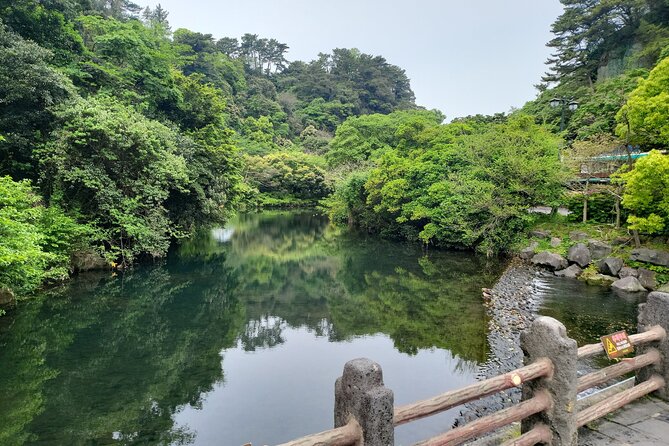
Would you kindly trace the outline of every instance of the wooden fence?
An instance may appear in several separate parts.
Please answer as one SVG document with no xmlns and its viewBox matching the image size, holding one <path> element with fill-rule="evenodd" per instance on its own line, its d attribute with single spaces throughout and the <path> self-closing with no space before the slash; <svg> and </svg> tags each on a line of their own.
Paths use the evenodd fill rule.
<svg viewBox="0 0 669 446">
<path fill-rule="evenodd" d="M 554 446 L 577 445 L 578 428 L 653 392 L 665 399 L 669 399 L 669 342 L 666 335 L 669 330 L 669 294 L 656 292 L 649 295 L 646 303 L 640 306 L 638 333 L 629 337 L 636 350 L 636 356 L 579 377 L 577 373 L 578 360 L 605 353 L 602 344 L 594 344 L 577 347 L 576 341 L 567 337 L 565 326 L 553 318 L 539 317 L 521 336 L 521 344 L 525 357 L 525 366 L 508 373 L 495 377 L 421 401 L 394 408 L 392 391 L 383 386 L 381 366 L 367 359 L 355 359 L 346 364 L 342 375 L 335 384 L 335 429 L 294 440 L 279 446 L 393 446 L 395 427 L 513 387 L 522 387 L 522 402 L 419 443 L 414 446 L 451 446 L 458 445 L 515 422 L 521 421 L 521 435 L 503 444 L 507 446 L 550 444 Z M 576 409 L 577 393 L 605 384 L 613 379 L 636 371 L 636 385 L 581 410 Z"/>
</svg>

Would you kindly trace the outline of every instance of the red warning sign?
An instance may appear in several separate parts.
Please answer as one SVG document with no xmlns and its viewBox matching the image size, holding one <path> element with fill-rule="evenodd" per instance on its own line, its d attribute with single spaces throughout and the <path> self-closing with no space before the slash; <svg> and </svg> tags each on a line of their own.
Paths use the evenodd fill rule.
<svg viewBox="0 0 669 446">
<path fill-rule="evenodd" d="M 605 351 L 610 360 L 622 357 L 634 351 L 633 346 L 630 341 L 626 331 L 620 331 L 618 332 L 604 336 L 600 338 Z"/>
</svg>

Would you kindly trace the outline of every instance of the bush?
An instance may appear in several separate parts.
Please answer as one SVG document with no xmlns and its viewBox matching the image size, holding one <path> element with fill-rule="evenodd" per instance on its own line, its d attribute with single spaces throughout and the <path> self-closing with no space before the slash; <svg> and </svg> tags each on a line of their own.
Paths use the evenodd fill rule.
<svg viewBox="0 0 669 446">
<path fill-rule="evenodd" d="M 527 116 L 513 116 L 505 123 L 483 123 L 474 125 L 455 123 L 441 126 L 417 124 L 409 114 L 397 127 L 395 145 L 382 150 L 367 177 L 354 175 L 340 185 L 330 205 L 332 215 L 369 230 L 395 237 L 403 237 L 443 247 L 474 248 L 489 255 L 507 250 L 532 220 L 526 209 L 537 204 L 557 204 L 564 176 L 557 155 L 557 141 L 550 133 L 535 124 Z M 343 139 L 338 148 L 343 154 L 348 148 Z M 356 141 L 365 139 L 364 135 L 358 135 Z M 373 138 L 379 133 L 371 130 Z"/>
<path fill-rule="evenodd" d="M 325 197 L 330 191 L 326 178 L 325 171 L 319 166 L 323 163 L 320 158 L 315 156 L 304 154 L 300 152 L 280 152 L 262 156 L 246 156 L 246 181 L 263 193 L 289 195 L 302 199 L 319 199 Z"/>
<path fill-rule="evenodd" d="M 90 230 L 87 226 L 79 225 L 71 218 L 67 216 L 58 207 L 46 208 L 41 204 L 41 198 L 33 190 L 29 181 L 14 182 L 9 176 L 0 177 L 0 288 L 9 288 L 20 296 L 32 292 L 45 282 L 62 280 L 68 277 L 70 253 L 87 242 Z"/>
</svg>

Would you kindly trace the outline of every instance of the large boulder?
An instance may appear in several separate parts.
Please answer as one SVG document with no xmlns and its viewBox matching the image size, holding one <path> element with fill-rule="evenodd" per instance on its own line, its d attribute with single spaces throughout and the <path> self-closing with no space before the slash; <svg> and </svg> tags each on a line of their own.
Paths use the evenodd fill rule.
<svg viewBox="0 0 669 446">
<path fill-rule="evenodd" d="M 72 253 L 70 262 L 71 268 L 74 272 L 80 272 L 100 270 L 109 269 L 109 265 L 101 255 L 92 250 L 83 250 Z"/>
<path fill-rule="evenodd" d="M 649 249 L 645 248 L 639 248 L 633 250 L 630 257 L 632 260 L 639 261 L 661 266 L 669 267 L 669 252 L 662 251 Z"/>
<path fill-rule="evenodd" d="M 599 272 L 606 275 L 617 276 L 622 268 L 623 266 L 623 260 L 619 258 L 613 257 L 608 257 L 601 260 L 597 264 Z"/>
<path fill-rule="evenodd" d="M 533 256 L 531 262 L 535 265 L 544 267 L 549 269 L 553 271 L 560 270 L 567 268 L 569 264 L 566 259 L 558 254 L 547 252 L 542 252 Z"/>
<path fill-rule="evenodd" d="M 588 234 L 584 232 L 578 231 L 573 231 L 569 233 L 569 236 L 570 240 L 574 241 L 578 241 L 585 240 L 588 238 Z"/>
<path fill-rule="evenodd" d="M 601 286 L 609 286 L 618 280 L 616 277 L 614 277 L 602 274 L 594 273 L 596 274 L 583 274 L 580 278 L 581 280 L 585 280 L 586 283 L 590 285 Z"/>
<path fill-rule="evenodd" d="M 629 276 L 616 281 L 611 285 L 613 289 L 629 293 L 646 291 L 637 278 Z"/>
<path fill-rule="evenodd" d="M 574 264 L 563 270 L 555 271 L 555 275 L 559 277 L 572 278 L 576 278 L 580 276 L 583 272 L 583 271 L 578 265 Z"/>
<path fill-rule="evenodd" d="M 573 246 L 569 249 L 567 257 L 570 263 L 574 263 L 578 264 L 581 268 L 585 268 L 591 261 L 591 256 L 590 252 L 584 244 L 580 243 Z"/>
<path fill-rule="evenodd" d="M 618 277 L 622 278 L 631 276 L 634 277 L 638 277 L 638 270 L 630 267 L 625 266 L 620 269 L 620 270 L 618 274 Z"/>
<path fill-rule="evenodd" d="M 656 273 L 650 270 L 642 268 L 638 268 L 638 280 L 641 285 L 645 288 L 649 290 L 654 290 L 657 288 Z"/>
<path fill-rule="evenodd" d="M 612 240 L 611 241 L 611 245 L 616 246 L 621 246 L 629 244 L 632 240 L 628 237 L 616 237 Z"/>
<path fill-rule="evenodd" d="M 604 242 L 596 240 L 591 240 L 588 245 L 591 255 L 593 259 L 599 259 L 604 258 L 610 255 L 612 251 L 612 247 Z"/>
<path fill-rule="evenodd" d="M 533 241 L 529 246 L 525 248 L 520 251 L 519 255 L 523 260 L 527 260 L 527 261 L 531 260 L 535 253 L 536 248 L 539 246 L 539 242 Z"/>
<path fill-rule="evenodd" d="M 547 230 L 534 230 L 530 232 L 530 237 L 541 239 L 547 239 L 551 236 L 551 232 Z"/>
<path fill-rule="evenodd" d="M 669 283 L 665 283 L 657 289 L 657 291 L 667 293 L 669 293 Z"/>
<path fill-rule="evenodd" d="M 15 296 L 12 290 L 8 288 L 0 288 L 0 305 L 4 305 L 9 304 L 14 301 L 15 297 Z"/>
</svg>

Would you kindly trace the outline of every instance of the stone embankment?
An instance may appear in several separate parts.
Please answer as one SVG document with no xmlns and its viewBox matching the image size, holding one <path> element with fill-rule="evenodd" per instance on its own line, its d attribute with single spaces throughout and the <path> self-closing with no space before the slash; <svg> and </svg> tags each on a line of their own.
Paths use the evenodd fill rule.
<svg viewBox="0 0 669 446">
<path fill-rule="evenodd" d="M 667 291 L 669 286 L 661 287 L 658 282 L 656 272 L 646 268 L 634 268 L 625 264 L 625 259 L 612 255 L 613 245 L 597 240 L 586 240 L 587 234 L 575 232 L 570 234 L 570 239 L 579 242 L 569 248 L 566 257 L 556 253 L 547 251 L 536 253 L 539 243 L 535 241 L 520 252 L 520 257 L 534 265 L 552 271 L 557 277 L 578 278 L 592 285 L 611 286 L 614 290 L 624 293 L 632 293 L 657 290 Z M 645 248 L 633 249 L 629 257 L 629 261 L 640 262 L 669 268 L 669 252 Z M 550 238 L 549 234 L 538 231 L 532 234 L 536 238 Z M 551 239 L 551 244 L 558 247 L 561 243 L 561 239 Z"/>
<path fill-rule="evenodd" d="M 536 296 L 534 280 L 539 268 L 514 259 L 509 265 L 492 289 L 483 289 L 484 303 L 488 317 L 488 342 L 490 347 L 486 362 L 480 366 L 477 378 L 483 380 L 511 371 L 523 366 L 523 354 L 519 346 L 520 333 L 527 328 L 537 315 L 540 303 Z M 459 425 L 494 412 L 520 400 L 520 392 L 517 387 L 465 405 L 465 408 L 456 422 Z"/>
<path fill-rule="evenodd" d="M 485 379 L 505 373 L 522 366 L 523 354 L 520 348 L 520 334 L 534 319 L 538 314 L 540 303 L 535 287 L 535 276 L 549 272 L 559 277 L 580 278 L 594 285 L 609 285 L 621 292 L 638 292 L 658 289 L 665 290 L 669 287 L 659 287 L 656 278 L 656 273 L 648 269 L 626 266 L 624 259 L 612 255 L 613 246 L 598 240 L 587 240 L 587 234 L 571 233 L 570 239 L 580 242 L 570 247 L 566 257 L 550 252 L 536 252 L 539 243 L 535 242 L 521 252 L 519 258 L 513 260 L 492 289 L 483 289 L 483 296 L 489 320 L 488 341 L 490 348 L 486 362 L 479 369 L 478 379 Z M 502 409 L 520 400 L 520 391 L 514 388 L 465 405 L 454 425 L 460 425 Z M 669 253 L 642 248 L 632 251 L 629 260 L 669 267 Z M 479 446 L 488 446 L 499 443 L 513 435 L 518 426 L 504 429 L 496 434 L 482 438 L 469 444 Z M 539 238 L 548 238 L 553 247 L 561 246 L 562 241 L 547 234 L 532 234 Z"/>
</svg>

